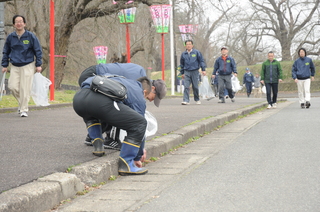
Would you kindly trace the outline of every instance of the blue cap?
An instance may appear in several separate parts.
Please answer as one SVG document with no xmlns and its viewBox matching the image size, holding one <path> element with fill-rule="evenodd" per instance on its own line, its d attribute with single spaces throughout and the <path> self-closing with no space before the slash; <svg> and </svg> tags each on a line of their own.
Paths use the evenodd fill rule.
<svg viewBox="0 0 320 212">
<path fill-rule="evenodd" d="M 246 71 L 250 70 L 247 66 Z"/>
</svg>

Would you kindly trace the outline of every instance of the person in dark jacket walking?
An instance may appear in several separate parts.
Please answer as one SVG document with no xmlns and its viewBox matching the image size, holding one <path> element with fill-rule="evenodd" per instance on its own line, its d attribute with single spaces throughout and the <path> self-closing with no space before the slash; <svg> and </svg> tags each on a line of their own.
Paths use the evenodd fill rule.
<svg viewBox="0 0 320 212">
<path fill-rule="evenodd" d="M 266 92 L 267 100 L 268 104 L 267 109 L 274 108 L 276 108 L 277 104 L 278 84 L 280 82 L 282 82 L 282 69 L 280 63 L 275 59 L 274 58 L 274 54 L 271 50 L 268 54 L 268 58 L 262 65 L 261 74 L 261 83 L 265 85 L 266 87 Z M 271 88 L 272 90 L 273 96 L 271 100 Z"/>
<path fill-rule="evenodd" d="M 94 92 L 90 88 L 92 81 L 94 77 L 90 77 L 81 82 L 81 89 L 75 95 L 73 101 L 73 107 L 76 113 L 83 118 L 85 123 L 94 148 L 93 154 L 97 156 L 103 156 L 105 153 L 103 147 L 103 142 L 101 126 L 101 122 L 105 122 L 109 125 L 114 126 L 121 129 L 126 130 L 127 134 L 121 146 L 119 162 L 119 175 L 138 175 L 147 173 L 147 169 L 141 167 L 139 162 L 140 158 L 137 158 L 138 153 L 144 138 L 147 125 L 147 121 L 144 117 L 146 106 L 145 98 L 151 101 L 158 99 L 160 94 L 163 98 L 166 93 L 166 88 L 164 82 L 161 80 L 156 80 L 153 82 L 146 77 L 140 77 L 137 81 L 120 77 L 115 77 L 109 78 L 123 84 L 127 90 L 127 98 L 122 102 L 115 101 L 111 98 L 99 93 Z M 155 92 L 154 84 L 160 84 L 161 89 Z M 112 74 L 104 74 L 108 76 Z"/>
<path fill-rule="evenodd" d="M 299 102 L 301 106 L 301 108 L 308 108 L 311 106 L 310 99 L 311 101 L 310 88 L 311 83 L 310 79 L 310 77 L 313 82 L 314 78 L 315 72 L 315 67 L 313 62 L 311 58 L 307 57 L 307 53 L 305 49 L 301 47 L 298 51 L 299 58 L 295 61 L 292 67 L 292 77 L 297 84 L 298 90 Z"/>
<path fill-rule="evenodd" d="M 193 41 L 191 40 L 187 40 L 186 42 L 185 40 L 186 47 L 186 51 L 182 53 L 180 60 L 180 64 L 181 68 L 180 72 L 182 75 L 183 80 L 184 78 L 184 93 L 182 105 L 188 105 L 190 100 L 189 101 L 189 96 L 190 84 L 192 84 L 193 91 L 194 97 L 196 104 L 201 104 L 199 96 L 199 90 L 198 86 L 199 80 L 199 69 L 201 66 L 202 73 L 205 77 L 206 73 L 206 65 L 202 56 L 201 52 L 195 49 L 193 49 Z"/>
<path fill-rule="evenodd" d="M 224 89 L 227 89 L 230 98 L 233 103 L 235 100 L 234 96 L 234 92 L 232 90 L 232 85 L 231 81 L 232 73 L 234 73 L 235 78 L 237 75 L 236 65 L 234 60 L 232 57 L 228 56 L 228 48 L 224 46 L 224 47 L 221 48 L 221 54 L 223 55 L 216 59 L 214 66 L 214 69 L 212 75 L 213 80 L 216 76 L 218 72 L 219 74 L 218 84 L 219 94 L 219 99 L 218 103 L 225 103 Z"/>
<path fill-rule="evenodd" d="M 32 86 L 33 78 L 35 70 L 38 72 L 42 71 L 41 64 L 42 66 L 42 49 L 39 41 L 35 35 L 29 31 L 25 30 L 26 22 L 26 18 L 20 15 L 15 15 L 12 20 L 15 28 L 15 31 L 8 35 L 4 45 L 2 62 L 1 64 L 3 68 L 2 71 L 4 73 L 8 71 L 9 62 L 11 63 L 10 78 L 9 76 L 8 87 L 12 92 L 13 96 L 17 99 L 18 103 L 18 111 L 21 117 L 28 117 L 28 104 L 30 97 Z"/>
<path fill-rule="evenodd" d="M 246 72 L 243 77 L 243 84 L 245 85 L 247 92 L 247 97 L 250 97 L 252 91 L 252 87 L 254 83 L 254 77 L 252 73 L 251 73 L 249 68 L 246 68 Z"/>
</svg>

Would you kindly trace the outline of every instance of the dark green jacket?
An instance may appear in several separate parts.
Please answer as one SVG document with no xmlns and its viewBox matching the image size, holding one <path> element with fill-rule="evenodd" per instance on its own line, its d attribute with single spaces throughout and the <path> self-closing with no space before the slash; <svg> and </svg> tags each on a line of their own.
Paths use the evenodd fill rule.
<svg viewBox="0 0 320 212">
<path fill-rule="evenodd" d="M 275 59 L 271 62 L 268 60 L 267 60 L 262 64 L 261 75 L 261 80 L 264 80 L 265 83 L 278 83 L 280 78 L 281 80 L 282 78 L 282 69 L 280 63 L 276 60 Z"/>
</svg>

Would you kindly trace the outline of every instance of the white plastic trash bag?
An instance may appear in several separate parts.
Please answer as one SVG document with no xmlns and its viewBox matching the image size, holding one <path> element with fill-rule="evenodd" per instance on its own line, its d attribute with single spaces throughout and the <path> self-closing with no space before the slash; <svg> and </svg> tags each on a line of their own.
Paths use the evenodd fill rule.
<svg viewBox="0 0 320 212">
<path fill-rule="evenodd" d="M 264 85 L 261 90 L 263 94 L 264 93 L 265 95 L 266 91 L 266 87 Z"/>
<path fill-rule="evenodd" d="M 233 75 L 232 76 L 231 80 L 232 86 L 232 88 L 233 92 L 237 92 L 243 88 L 244 87 L 240 85 L 240 82 L 238 78 Z"/>
<path fill-rule="evenodd" d="M 144 115 L 144 117 L 147 121 L 147 127 L 145 136 L 147 137 L 150 136 L 155 135 L 158 130 L 158 123 L 156 118 L 148 111 L 146 111 Z M 120 129 L 119 138 L 122 142 L 127 135 L 127 131 Z M 116 132 L 117 128 L 116 127 L 112 127 L 110 134 L 110 138 L 111 138 L 114 140 L 116 140 Z"/>
<path fill-rule="evenodd" d="M 49 86 L 52 84 L 50 80 L 43 76 L 41 73 L 38 72 L 34 74 L 34 77 L 32 87 L 31 95 L 33 100 L 37 106 L 46 106 L 50 105 L 48 102 L 48 96 Z"/>
<path fill-rule="evenodd" d="M 209 99 L 214 97 L 215 96 L 209 83 L 208 77 L 207 76 L 203 76 L 201 84 L 199 86 L 199 94 L 202 99 Z"/>
<path fill-rule="evenodd" d="M 147 121 L 147 126 L 145 136 L 146 137 L 154 135 L 157 131 L 158 130 L 158 126 L 156 118 L 153 115 L 153 114 L 147 111 L 145 111 L 145 118 Z M 122 142 L 127 134 L 128 133 L 124 130 L 120 129 L 119 138 Z M 116 140 L 116 127 L 112 127 L 110 134 L 110 137 L 114 140 Z"/>
<path fill-rule="evenodd" d="M 0 102 L 2 99 L 2 97 L 5 91 L 5 80 L 6 72 L 4 72 L 0 83 Z"/>
<path fill-rule="evenodd" d="M 145 135 L 146 137 L 151 136 L 155 134 L 156 134 L 157 130 L 158 130 L 158 126 L 156 118 L 153 115 L 153 114 L 148 111 L 145 111 L 145 118 L 147 121 L 147 127 Z"/>
</svg>

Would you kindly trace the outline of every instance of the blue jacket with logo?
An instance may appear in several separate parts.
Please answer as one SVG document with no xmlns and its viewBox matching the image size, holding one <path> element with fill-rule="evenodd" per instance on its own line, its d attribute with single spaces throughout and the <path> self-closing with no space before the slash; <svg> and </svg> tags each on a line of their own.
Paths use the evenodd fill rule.
<svg viewBox="0 0 320 212">
<path fill-rule="evenodd" d="M 214 66 L 214 70 L 212 75 L 216 75 L 217 71 L 219 74 L 220 75 L 228 75 L 232 74 L 232 72 L 237 74 L 236 64 L 233 58 L 229 56 L 227 56 L 226 60 L 223 60 L 221 55 L 220 57 L 216 59 Z"/>
<path fill-rule="evenodd" d="M 201 66 L 202 71 L 205 71 L 206 69 L 206 65 L 203 58 L 202 54 L 198 50 L 194 49 L 193 48 L 189 54 L 188 51 L 185 51 L 181 54 L 180 63 L 181 68 L 180 73 L 183 74 L 185 70 L 190 71 L 198 71 Z"/>
<path fill-rule="evenodd" d="M 249 73 L 245 73 L 243 77 L 243 84 L 248 83 L 253 83 L 254 81 L 254 76 L 250 71 Z"/>
<path fill-rule="evenodd" d="M 112 77 L 111 80 L 114 80 L 119 82 L 123 84 L 127 89 L 127 99 L 124 100 L 123 103 L 131 108 L 143 116 L 144 116 L 146 108 L 146 101 L 144 97 L 143 90 L 141 83 L 135 80 L 119 77 Z M 84 88 L 90 88 L 94 76 L 86 79 L 81 85 L 81 89 Z M 113 74 L 103 74 L 107 76 Z"/>
<path fill-rule="evenodd" d="M 1 65 L 4 67 L 8 67 L 9 63 L 9 62 L 15 66 L 21 67 L 31 63 L 35 60 L 35 56 L 36 57 L 35 66 L 38 67 L 42 65 L 42 49 L 38 39 L 37 38 L 34 34 L 29 31 L 25 30 L 24 35 L 23 33 L 19 40 L 17 33 L 15 32 L 9 34 L 4 45 L 3 52 L 3 56 Z"/>
<path fill-rule="evenodd" d="M 292 78 L 295 79 L 301 79 L 301 80 L 310 78 L 310 76 L 314 76 L 315 74 L 315 67 L 313 61 L 308 57 L 299 57 L 294 63 L 292 69 Z"/>
<path fill-rule="evenodd" d="M 103 64 L 101 63 L 96 66 L 96 74 L 99 75 L 103 75 L 107 73 L 112 74 L 123 76 L 126 78 L 135 80 L 141 77 L 142 77 L 146 76 L 146 72 L 144 68 L 141 66 L 136 64 L 130 63 L 115 63 Z"/>
</svg>

